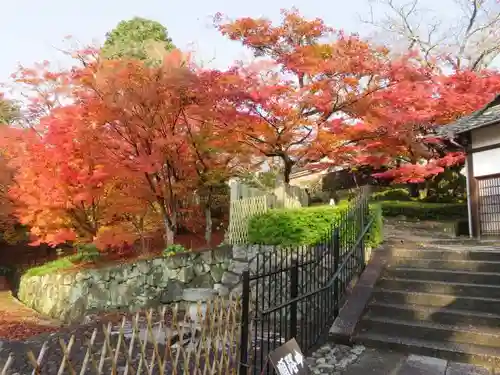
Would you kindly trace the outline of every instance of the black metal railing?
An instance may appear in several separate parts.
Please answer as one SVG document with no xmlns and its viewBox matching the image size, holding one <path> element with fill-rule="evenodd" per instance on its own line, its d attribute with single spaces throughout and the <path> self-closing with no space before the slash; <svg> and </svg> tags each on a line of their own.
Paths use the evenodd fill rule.
<svg viewBox="0 0 500 375">
<path fill-rule="evenodd" d="M 256 272 L 245 271 L 243 275 L 243 303 L 241 346 L 240 374 L 274 374 L 273 369 L 267 359 L 269 353 L 293 337 L 306 355 L 323 343 L 334 320 L 338 315 L 340 306 L 353 279 L 361 273 L 365 266 L 365 254 L 364 241 L 372 223 L 370 219 L 368 200 L 369 190 L 365 189 L 358 197 L 351 202 L 348 210 L 341 210 L 342 214 L 321 241 L 313 246 L 272 248 L 258 254 L 253 268 Z"/>
</svg>

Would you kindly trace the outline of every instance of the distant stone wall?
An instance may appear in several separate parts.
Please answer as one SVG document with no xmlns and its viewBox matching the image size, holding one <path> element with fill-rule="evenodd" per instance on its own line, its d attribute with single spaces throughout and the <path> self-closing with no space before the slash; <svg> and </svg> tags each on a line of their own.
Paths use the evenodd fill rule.
<svg viewBox="0 0 500 375">
<path fill-rule="evenodd" d="M 139 261 L 135 263 L 115 265 L 106 268 L 86 269 L 71 273 L 50 274 L 41 276 L 23 276 L 20 281 L 18 297 L 24 304 L 44 314 L 66 322 L 78 320 L 89 314 L 102 311 L 123 309 L 133 311 L 143 308 L 179 301 L 185 288 L 211 288 L 220 283 L 226 271 L 230 268 L 232 261 L 232 247 L 221 247 L 213 250 L 197 253 L 185 253 L 163 258 Z"/>
</svg>

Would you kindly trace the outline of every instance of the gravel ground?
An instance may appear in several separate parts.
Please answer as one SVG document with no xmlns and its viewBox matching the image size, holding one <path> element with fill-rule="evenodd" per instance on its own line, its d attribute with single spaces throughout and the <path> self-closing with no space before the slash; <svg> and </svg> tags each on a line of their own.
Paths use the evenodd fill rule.
<svg viewBox="0 0 500 375">
<path fill-rule="evenodd" d="M 356 346 L 352 347 L 340 345 L 326 344 L 312 354 L 307 360 L 310 369 L 313 375 L 339 375 L 348 368 L 348 366 L 358 360 L 358 359 L 365 351 L 365 346 Z"/>
</svg>

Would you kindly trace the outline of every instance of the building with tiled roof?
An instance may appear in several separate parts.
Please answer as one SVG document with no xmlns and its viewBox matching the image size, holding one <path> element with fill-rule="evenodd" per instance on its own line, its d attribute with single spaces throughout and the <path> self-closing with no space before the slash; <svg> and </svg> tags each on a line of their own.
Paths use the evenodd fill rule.
<svg viewBox="0 0 500 375">
<path fill-rule="evenodd" d="M 469 222 L 469 230 L 472 237 L 491 236 L 500 236 L 500 94 L 494 100 L 481 109 L 450 124 L 442 127 L 437 131 L 438 135 L 455 141 L 463 145 L 467 153 L 465 172 L 467 179 Z"/>
</svg>

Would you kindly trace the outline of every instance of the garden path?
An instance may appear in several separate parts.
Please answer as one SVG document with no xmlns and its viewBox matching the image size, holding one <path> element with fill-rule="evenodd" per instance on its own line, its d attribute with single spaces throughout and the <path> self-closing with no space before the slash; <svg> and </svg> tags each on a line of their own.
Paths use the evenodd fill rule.
<svg viewBox="0 0 500 375">
<path fill-rule="evenodd" d="M 308 361 L 313 375 L 457 375 L 500 375 L 500 368 L 490 368 L 454 362 L 431 357 L 412 355 L 381 349 L 366 348 L 359 345 L 352 348 L 331 343 L 324 346 L 312 354 Z M 449 223 L 425 221 L 407 221 L 402 218 L 384 219 L 384 237 L 387 246 L 400 246 L 406 242 L 414 242 L 423 247 L 433 242 L 440 241 L 446 242 L 453 238 L 453 223 Z M 475 240 L 463 237 L 463 239 L 453 239 L 454 243 L 475 244 Z M 482 242 L 485 243 L 495 243 L 495 240 Z"/>
<path fill-rule="evenodd" d="M 32 336 L 44 333 L 57 331 L 61 325 L 56 321 L 43 317 L 35 311 L 27 307 L 17 300 L 12 294 L 10 290 L 4 289 L 0 291 L 0 340 L 22 340 Z"/>
</svg>

